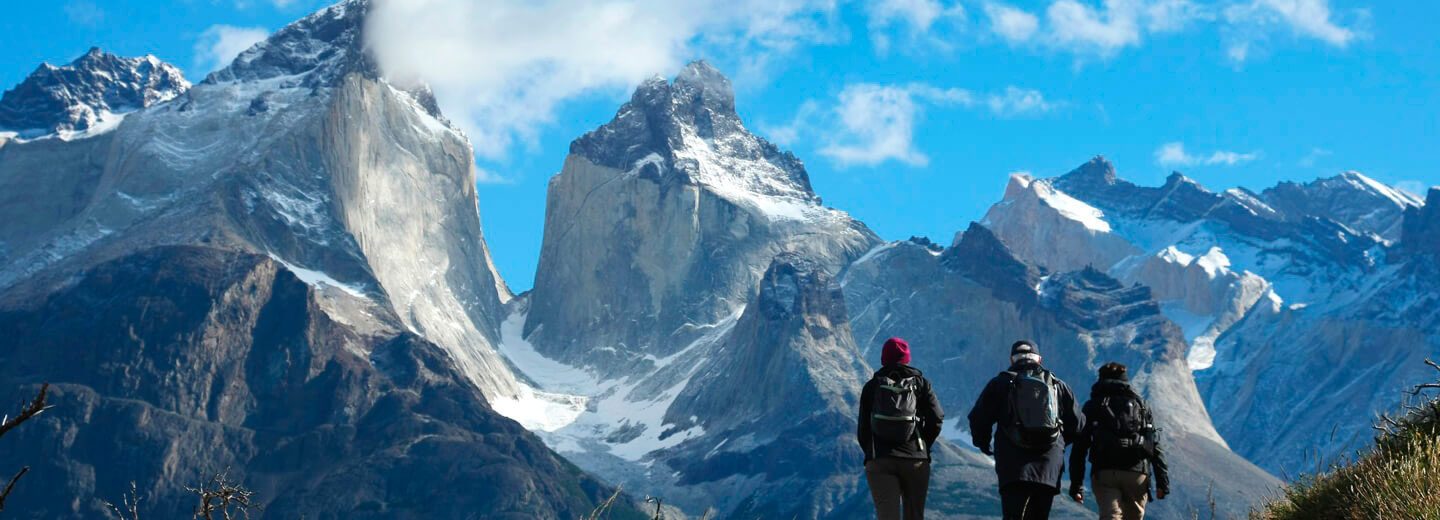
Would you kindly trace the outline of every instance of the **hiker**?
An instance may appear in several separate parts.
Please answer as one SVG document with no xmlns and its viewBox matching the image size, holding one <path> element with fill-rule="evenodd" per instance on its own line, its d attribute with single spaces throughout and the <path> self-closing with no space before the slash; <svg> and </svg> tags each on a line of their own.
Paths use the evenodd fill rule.
<svg viewBox="0 0 1440 520">
<path fill-rule="evenodd" d="M 1070 387 L 1043 367 L 1038 347 L 1032 341 L 1020 340 L 1011 346 L 1010 368 L 991 379 L 982 392 L 969 415 L 973 445 L 983 453 L 994 457 L 1000 492 L 1003 518 L 1007 520 L 1041 520 L 1048 519 L 1055 495 L 1059 495 L 1064 464 L 1064 449 L 1076 435 L 1083 420 Z M 992 429 L 997 426 L 993 449 L 991 449 Z"/>
<path fill-rule="evenodd" d="M 1085 423 L 1075 441 L 1070 460 L 1072 469 L 1069 496 L 1078 503 L 1083 503 L 1083 482 L 1087 454 L 1092 467 L 1091 486 L 1098 504 L 1101 520 L 1142 520 L 1150 494 L 1153 469 L 1154 499 L 1164 499 L 1169 493 L 1168 470 L 1148 406 L 1129 384 L 1126 365 L 1112 362 L 1100 367 L 1090 398 L 1083 407 Z"/>
<path fill-rule="evenodd" d="M 929 382 L 918 369 L 909 366 L 911 359 L 909 344 L 901 338 L 890 338 L 883 345 L 881 356 L 882 366 L 864 386 L 859 401 L 858 440 L 864 453 L 865 473 L 879 520 L 902 520 L 911 520 L 923 519 L 930 474 L 930 450 L 942 430 L 943 412 Z"/>
</svg>

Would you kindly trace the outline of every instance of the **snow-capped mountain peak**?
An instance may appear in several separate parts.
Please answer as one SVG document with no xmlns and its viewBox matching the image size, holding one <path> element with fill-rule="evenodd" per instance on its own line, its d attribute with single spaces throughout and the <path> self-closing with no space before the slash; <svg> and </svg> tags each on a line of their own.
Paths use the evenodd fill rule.
<svg viewBox="0 0 1440 520">
<path fill-rule="evenodd" d="M 686 66 L 671 82 L 657 77 L 643 82 L 611 121 L 571 143 L 571 153 L 598 164 L 659 182 L 666 179 L 703 186 L 723 197 L 758 210 L 769 217 L 783 219 L 825 218 L 830 212 L 820 207 L 821 199 L 813 192 L 804 166 L 796 157 L 748 131 L 735 110 L 734 92 L 727 77 L 705 61 L 695 61 Z"/>
<path fill-rule="evenodd" d="M 1422 201 L 1418 197 L 1379 182 L 1359 172 L 1349 170 L 1339 175 L 1306 183 L 1284 182 L 1263 192 L 1260 197 L 1291 220 L 1313 217 L 1330 219 L 1361 232 L 1372 233 L 1388 241 L 1398 240 L 1400 231 L 1398 224 L 1404 209 L 1421 205 Z"/>
<path fill-rule="evenodd" d="M 57 133 L 62 135 L 113 127 L 124 114 L 170 100 L 186 92 L 190 87 L 179 69 L 150 55 L 134 58 L 126 58 L 107 53 L 98 48 L 91 48 L 88 52 L 65 66 L 43 64 L 21 83 L 0 97 L 0 131 L 10 131 L 25 139 Z"/>
</svg>

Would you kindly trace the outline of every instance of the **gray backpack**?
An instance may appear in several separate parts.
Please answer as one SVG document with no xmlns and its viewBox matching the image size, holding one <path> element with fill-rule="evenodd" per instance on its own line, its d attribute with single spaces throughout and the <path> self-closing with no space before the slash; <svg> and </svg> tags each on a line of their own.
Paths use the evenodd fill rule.
<svg viewBox="0 0 1440 520">
<path fill-rule="evenodd" d="M 918 429 L 919 418 L 917 414 L 918 398 L 916 394 L 919 387 L 919 377 L 911 376 L 897 380 L 877 374 L 873 379 L 876 383 L 870 417 L 872 434 L 876 437 L 894 443 L 904 443 L 914 438 Z"/>
<path fill-rule="evenodd" d="M 1059 393 L 1053 376 L 1046 370 L 1037 367 L 1032 369 L 1019 372 L 1003 372 L 1011 377 L 1008 402 L 1008 422 L 1003 429 L 1011 442 L 1018 447 L 1033 450 L 1045 450 L 1050 448 L 1061 434 L 1061 421 L 1059 415 Z"/>
</svg>

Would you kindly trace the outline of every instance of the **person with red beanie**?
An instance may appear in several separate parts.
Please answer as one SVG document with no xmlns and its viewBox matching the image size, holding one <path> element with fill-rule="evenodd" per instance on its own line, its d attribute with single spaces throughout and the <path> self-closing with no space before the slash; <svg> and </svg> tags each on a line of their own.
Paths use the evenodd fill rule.
<svg viewBox="0 0 1440 520">
<path fill-rule="evenodd" d="M 857 438 L 863 450 L 865 472 L 879 520 L 923 520 L 930 473 L 930 452 L 941 431 L 944 414 L 930 383 L 919 370 L 910 366 L 911 356 L 909 343 L 899 338 L 890 338 L 884 343 L 881 353 L 881 367 L 865 385 L 860 396 Z"/>
</svg>

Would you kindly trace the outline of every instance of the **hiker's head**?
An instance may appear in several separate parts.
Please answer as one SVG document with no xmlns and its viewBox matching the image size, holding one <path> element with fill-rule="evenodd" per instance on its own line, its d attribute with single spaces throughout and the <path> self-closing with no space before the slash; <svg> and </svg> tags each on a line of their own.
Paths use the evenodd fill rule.
<svg viewBox="0 0 1440 520">
<path fill-rule="evenodd" d="M 1032 362 L 1037 364 L 1041 363 L 1042 358 L 1039 353 L 1038 348 L 1034 343 L 1028 340 L 1019 340 L 1012 344 L 1010 360 L 1012 364 L 1016 364 L 1027 361 Z"/>
<path fill-rule="evenodd" d="M 1123 364 L 1116 362 L 1109 362 L 1099 368 L 1098 373 L 1100 379 L 1106 379 L 1124 381 L 1128 381 L 1128 368 Z"/>
<path fill-rule="evenodd" d="M 911 360 L 909 344 L 903 339 L 899 338 L 889 338 L 884 344 L 882 349 L 881 358 L 882 365 L 909 364 Z"/>
</svg>

